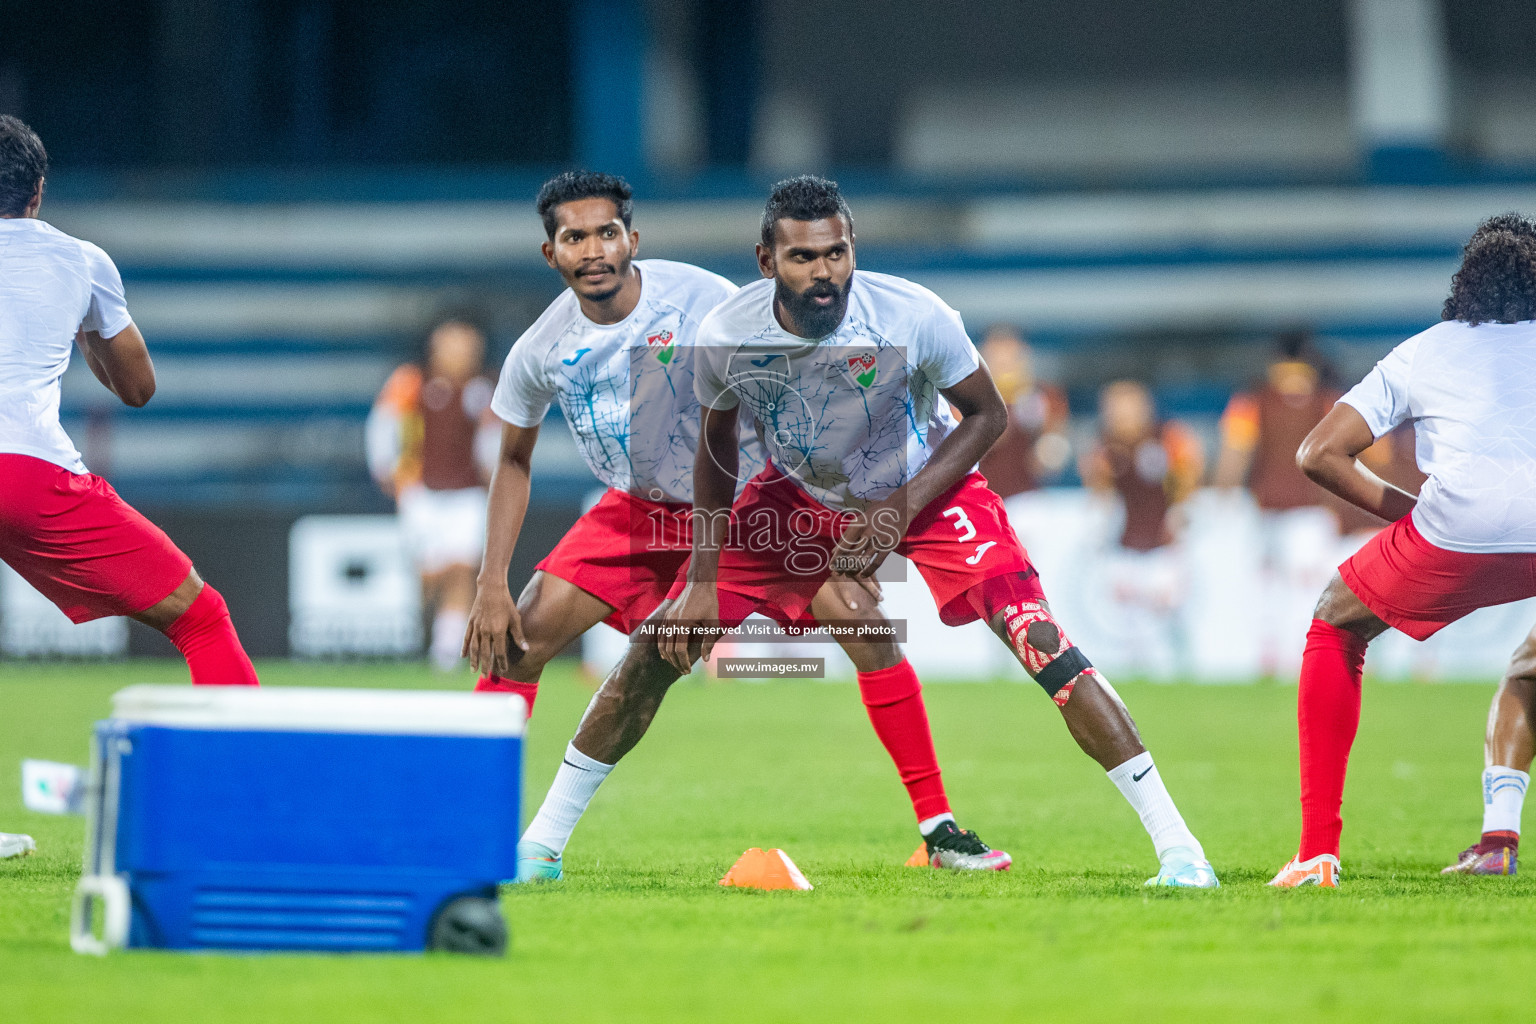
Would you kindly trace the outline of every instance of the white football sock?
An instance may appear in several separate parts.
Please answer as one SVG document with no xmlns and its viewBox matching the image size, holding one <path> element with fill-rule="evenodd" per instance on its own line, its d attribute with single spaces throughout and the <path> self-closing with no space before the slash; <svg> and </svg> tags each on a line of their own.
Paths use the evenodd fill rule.
<svg viewBox="0 0 1536 1024">
<path fill-rule="evenodd" d="M 930 833 L 942 823 L 946 821 L 956 821 L 952 812 L 945 812 L 922 820 L 917 824 L 921 835 L 926 836 Z"/>
<path fill-rule="evenodd" d="M 445 609 L 437 612 L 434 618 L 430 648 L 430 658 L 434 666 L 441 671 L 450 671 L 458 667 L 468 620 L 466 612 Z"/>
<path fill-rule="evenodd" d="M 1187 827 L 1160 777 L 1150 752 L 1144 751 L 1106 773 L 1138 814 L 1153 843 L 1160 862 L 1169 848 L 1184 847 L 1192 850 L 1199 859 L 1205 859 L 1203 848 Z"/>
<path fill-rule="evenodd" d="M 1483 832 L 1504 831 L 1519 833 L 1523 803 L 1529 781 L 1529 774 L 1507 767 L 1496 766 L 1485 769 L 1483 775 L 1484 813 Z"/>
<path fill-rule="evenodd" d="M 522 836 L 522 841 L 537 843 L 558 854 L 562 853 L 577 823 L 595 795 L 600 785 L 614 767 L 584 755 L 572 745 L 568 745 L 563 762 L 540 808 Z"/>
</svg>

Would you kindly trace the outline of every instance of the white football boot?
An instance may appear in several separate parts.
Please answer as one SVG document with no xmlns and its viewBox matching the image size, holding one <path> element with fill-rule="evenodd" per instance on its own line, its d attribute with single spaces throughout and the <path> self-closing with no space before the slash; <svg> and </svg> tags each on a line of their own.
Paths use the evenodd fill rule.
<svg viewBox="0 0 1536 1024">
<path fill-rule="evenodd" d="M 1219 882 L 1209 861 L 1196 855 L 1194 850 L 1180 846 L 1167 850 L 1161 859 L 1159 873 L 1145 882 L 1146 887 L 1219 888 Z"/>
<path fill-rule="evenodd" d="M 1304 861 L 1294 858 L 1284 866 L 1268 884 L 1273 887 L 1294 888 L 1313 886 L 1324 888 L 1337 888 L 1341 870 L 1339 859 L 1334 855 L 1322 854 Z"/>
</svg>

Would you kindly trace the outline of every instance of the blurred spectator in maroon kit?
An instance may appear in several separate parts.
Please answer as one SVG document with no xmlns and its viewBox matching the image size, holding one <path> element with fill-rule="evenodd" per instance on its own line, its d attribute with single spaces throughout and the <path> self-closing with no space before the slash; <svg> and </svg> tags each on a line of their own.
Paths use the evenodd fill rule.
<svg viewBox="0 0 1536 1024">
<path fill-rule="evenodd" d="M 1032 351 L 1018 331 L 1009 325 L 993 325 L 985 334 L 979 349 L 1010 412 L 1006 429 L 979 464 L 981 471 L 996 492 L 1004 498 L 1041 487 L 1057 478 L 1069 460 L 1071 450 L 1066 431 L 1070 411 L 1064 394 L 1056 387 L 1039 383 L 1035 378 Z"/>
</svg>

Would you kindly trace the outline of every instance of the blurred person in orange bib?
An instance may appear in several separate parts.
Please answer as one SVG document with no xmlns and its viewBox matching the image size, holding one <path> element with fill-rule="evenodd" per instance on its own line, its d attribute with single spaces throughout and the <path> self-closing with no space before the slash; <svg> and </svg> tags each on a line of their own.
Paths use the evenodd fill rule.
<svg viewBox="0 0 1536 1024">
<path fill-rule="evenodd" d="M 366 434 L 369 469 L 385 491 L 396 499 L 404 541 L 421 576 L 424 601 L 433 614 L 429 655 L 434 666 L 446 672 L 459 666 L 462 640 L 475 593 L 475 578 L 483 551 L 486 510 L 486 463 L 493 457 L 498 434 L 489 404 L 495 385 L 484 373 L 485 338 L 475 326 L 459 320 L 448 320 L 430 332 L 424 362 L 399 366 L 386 382 L 369 415 Z"/>
<path fill-rule="evenodd" d="M 1124 668 L 1155 678 L 1169 678 L 1176 672 L 1180 655 L 1177 614 L 1186 586 L 1177 540 L 1179 529 L 1178 505 L 1192 493 L 1204 474 L 1204 453 L 1198 437 L 1185 423 L 1159 418 L 1151 394 L 1141 382 L 1122 380 L 1108 384 L 1100 394 L 1098 443 L 1080 460 L 1080 473 L 1086 486 L 1102 493 L 1114 492 L 1123 508 L 1123 521 L 1117 541 L 1107 554 L 1105 569 L 1117 630 L 1123 640 Z"/>
<path fill-rule="evenodd" d="M 1316 593 L 1327 583 L 1335 565 L 1341 527 L 1339 502 L 1305 477 L 1296 463 L 1296 452 L 1305 437 L 1342 395 L 1330 382 L 1330 370 L 1315 349 L 1307 331 L 1292 331 L 1279 336 L 1275 354 L 1254 388 L 1233 395 L 1220 421 L 1221 449 L 1213 476 L 1214 486 L 1228 488 L 1247 486 L 1261 512 L 1262 575 L 1258 627 L 1261 631 L 1261 665 L 1266 676 L 1299 670 L 1300 656 L 1292 639 L 1308 625 Z"/>
<path fill-rule="evenodd" d="M 1032 349 L 1016 329 L 1007 325 L 995 325 L 987 330 L 979 350 L 1008 409 L 1008 423 L 1003 432 L 978 465 L 994 491 L 1003 499 L 1044 486 L 1059 476 L 1068 462 L 1071 450 L 1066 431 L 1069 415 L 1067 399 L 1059 388 L 1036 381 Z"/>
</svg>

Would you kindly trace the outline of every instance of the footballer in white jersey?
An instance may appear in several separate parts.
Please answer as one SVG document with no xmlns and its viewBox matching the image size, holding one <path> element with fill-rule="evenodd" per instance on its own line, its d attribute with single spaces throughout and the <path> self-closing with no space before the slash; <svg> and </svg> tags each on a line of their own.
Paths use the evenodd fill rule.
<svg viewBox="0 0 1536 1024">
<path fill-rule="evenodd" d="M 632 191 L 621 178 L 589 172 L 570 172 L 548 181 L 536 202 L 548 235 L 543 254 L 570 286 L 513 347 L 492 400 L 492 409 L 505 423 L 500 461 L 491 485 L 485 559 L 464 648 L 482 674 L 476 690 L 518 693 L 533 707 L 539 676 L 548 659 L 600 621 L 630 633 L 656 612 L 691 554 L 693 481 L 699 424 L 693 360 L 697 330 L 710 310 L 737 290 L 729 281 L 691 265 L 659 260 L 634 260 L 639 238 L 631 225 Z M 528 503 L 531 453 L 547 410 L 557 400 L 587 464 L 609 489 L 544 559 L 516 603 L 507 584 L 508 566 Z M 900 679 L 869 712 L 912 797 L 921 828 L 954 827 L 920 695 L 900 689 Z M 560 877 L 563 851 L 582 810 L 611 765 L 574 745 L 568 747 L 556 781 L 519 845 L 519 879 L 527 881 Z M 881 641 L 839 640 L 857 669 L 879 672 L 902 660 L 888 624 L 876 610 L 878 586 L 842 580 L 825 582 L 808 606 L 808 615 L 821 622 L 859 621 Z M 985 856 L 946 855 L 942 867 L 987 870 L 1007 867 L 1008 855 L 987 849 Z M 743 424 L 732 443 L 732 458 L 762 466 L 751 424 Z M 599 695 L 583 722 L 612 722 L 619 710 Z"/>
<path fill-rule="evenodd" d="M 1390 626 L 1420 641 L 1479 608 L 1536 596 L 1536 369 L 1536 222 L 1510 213 L 1484 221 L 1468 241 L 1438 323 L 1397 346 L 1329 412 L 1303 443 L 1297 458 L 1310 479 L 1390 524 L 1344 563 L 1323 592 L 1306 639 L 1298 693 L 1302 826 L 1297 853 L 1270 882 L 1277 887 L 1339 884 L 1343 792 L 1349 752 L 1359 724 L 1363 665 L 1367 645 Z M 1506 676 L 1489 723 L 1483 836 L 1449 870 L 1477 874 L 1513 874 L 1533 740 L 1528 715 L 1536 689 L 1536 646 L 1528 640 Z M 1356 458 L 1375 441 L 1403 423 L 1413 423 L 1419 469 L 1428 477 L 1417 496 L 1379 479 Z"/>
<path fill-rule="evenodd" d="M 99 382 L 129 406 L 143 406 L 155 392 L 155 372 L 145 344 L 128 311 L 121 276 L 109 256 L 94 244 L 68 236 L 40 219 L 47 160 L 40 138 L 15 117 L 0 116 L 0 557 L 77 623 L 105 616 L 131 616 L 164 632 L 188 659 L 194 684 L 256 684 L 256 675 L 236 635 L 222 596 L 199 578 L 190 560 L 163 532 L 125 503 L 106 480 L 89 473 L 60 422 L 61 379 L 77 346 Z"/>
<path fill-rule="evenodd" d="M 1142 814 L 1161 862 L 1156 884 L 1213 886 L 1215 874 L 1175 809 L 1122 703 L 1053 620 L 1034 572 L 995 495 L 973 467 L 1006 425 L 1007 411 L 954 311 L 924 287 L 891 276 L 855 274 L 852 215 L 834 183 L 806 175 L 776 185 L 764 214 L 758 259 L 763 278 L 720 303 L 699 331 L 694 380 L 703 411 L 692 493 L 696 520 L 690 566 L 598 693 L 572 744 L 550 796 L 525 835 L 565 835 L 604 773 L 641 738 L 669 685 L 712 647 L 714 636 L 756 611 L 788 624 L 804 620 L 829 578 L 870 578 L 886 554 L 898 550 L 922 571 L 947 622 L 985 618 L 1061 708 L 1084 749 L 1099 760 Z M 917 676 L 894 643 L 867 667 L 856 658 L 860 688 L 874 725 L 902 770 L 924 839 L 922 854 L 934 865 L 1001 868 L 1010 860 L 936 809 L 948 803 L 919 768 L 932 760 L 931 741 L 906 745 L 890 714 L 926 723 Z M 771 462 L 737 494 L 741 474 L 739 406 L 751 412 Z"/>
</svg>

